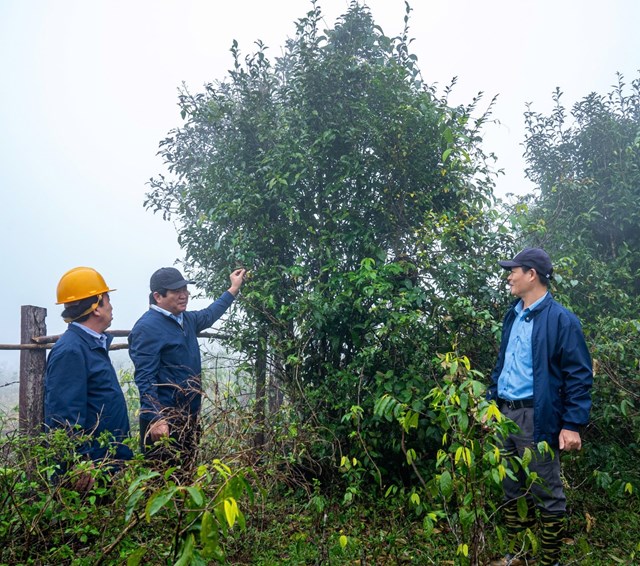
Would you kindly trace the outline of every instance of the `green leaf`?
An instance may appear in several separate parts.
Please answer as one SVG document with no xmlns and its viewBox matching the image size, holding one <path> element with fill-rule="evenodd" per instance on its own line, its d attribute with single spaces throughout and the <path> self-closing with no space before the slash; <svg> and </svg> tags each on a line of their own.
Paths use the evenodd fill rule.
<svg viewBox="0 0 640 566">
<path fill-rule="evenodd" d="M 440 476 L 439 480 L 439 484 L 440 490 L 444 497 L 448 500 L 451 496 L 453 492 L 453 484 L 451 475 L 448 471 L 444 471 Z"/>
<path fill-rule="evenodd" d="M 408 409 L 403 419 L 403 427 L 406 432 L 410 432 L 410 429 L 418 427 L 419 419 L 419 414 Z"/>
<path fill-rule="evenodd" d="M 521 497 L 517 499 L 517 510 L 519 518 L 524 521 L 528 516 L 529 511 L 528 509 L 528 505 L 527 501 L 525 497 Z"/>
<path fill-rule="evenodd" d="M 457 416 L 458 424 L 460 428 L 460 430 L 463 434 L 467 432 L 469 427 L 469 419 L 468 415 L 465 411 L 461 410 L 457 412 Z"/>
<path fill-rule="evenodd" d="M 463 508 L 459 508 L 459 516 L 461 524 L 467 530 L 473 523 L 476 517 L 475 511 Z"/>
<path fill-rule="evenodd" d="M 179 559 L 175 562 L 174 566 L 188 566 L 191 562 L 193 558 L 193 553 L 195 542 L 195 538 L 193 534 L 189 533 L 186 538 L 183 545 L 179 555 Z"/>
<path fill-rule="evenodd" d="M 140 562 L 146 553 L 148 548 L 141 546 L 127 556 L 127 566 L 139 566 Z"/>
<path fill-rule="evenodd" d="M 444 130 L 443 135 L 443 137 L 447 143 L 453 143 L 454 140 L 453 137 L 452 131 L 450 127 L 448 127 Z"/>
<path fill-rule="evenodd" d="M 141 483 L 160 475 L 159 472 L 152 471 L 140 475 L 135 478 L 128 488 L 128 493 L 131 494 L 136 490 Z"/>
<path fill-rule="evenodd" d="M 427 538 L 430 537 L 433 532 L 435 525 L 433 520 L 427 515 L 423 520 L 423 529 L 424 533 Z"/>
<path fill-rule="evenodd" d="M 190 496 L 193 502 L 196 506 L 201 507 L 204 503 L 204 494 L 201 488 L 192 486 L 187 486 L 186 489 Z"/>
<path fill-rule="evenodd" d="M 211 546 L 217 546 L 218 542 L 218 526 L 212 514 L 208 511 L 203 511 L 201 519 L 201 523 L 200 534 L 201 544 L 206 547 Z"/>
<path fill-rule="evenodd" d="M 456 554 L 460 555 L 460 554 L 468 558 L 469 550 L 468 544 L 459 544 L 457 549 Z"/>
<path fill-rule="evenodd" d="M 150 522 L 152 516 L 162 509 L 167 503 L 171 501 L 178 488 L 174 486 L 157 492 L 151 496 L 146 506 L 145 513 L 147 521 Z"/>
<path fill-rule="evenodd" d="M 145 493 L 141 488 L 132 494 L 127 501 L 125 512 L 125 516 L 124 518 L 125 522 L 129 522 L 134 511 L 137 503 L 144 494 Z"/>
</svg>

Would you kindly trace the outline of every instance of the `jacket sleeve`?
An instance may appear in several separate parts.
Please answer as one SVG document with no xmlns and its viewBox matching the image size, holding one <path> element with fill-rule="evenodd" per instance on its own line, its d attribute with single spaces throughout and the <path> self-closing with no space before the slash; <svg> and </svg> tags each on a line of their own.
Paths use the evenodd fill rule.
<svg viewBox="0 0 640 566">
<path fill-rule="evenodd" d="M 486 399 L 490 401 L 493 400 L 497 402 L 498 397 L 497 392 L 497 384 L 499 375 L 498 366 L 496 366 L 493 370 L 490 377 L 490 382 L 487 388 L 486 395 Z"/>
<path fill-rule="evenodd" d="M 561 347 L 559 352 L 561 369 L 563 381 L 563 401 L 562 428 L 577 431 L 588 423 L 591 406 L 591 390 L 593 379 L 591 359 L 579 321 L 574 315 L 568 313 L 561 325 L 559 330 Z"/>
<path fill-rule="evenodd" d="M 225 291 L 218 299 L 206 308 L 198 311 L 194 311 L 196 318 L 196 332 L 200 332 L 205 329 L 210 328 L 226 311 L 235 299 L 234 295 L 228 291 Z"/>
<path fill-rule="evenodd" d="M 87 434 L 91 432 L 85 430 L 87 419 L 87 402 L 88 378 L 85 358 L 79 349 L 67 349 L 62 353 L 52 351 L 47 364 L 45 383 L 45 424 L 49 429 L 64 428 L 71 433 Z M 86 443 L 76 449 L 82 454 L 89 452 L 90 445 Z M 80 427 L 81 431 L 75 431 L 76 424 Z"/>
<path fill-rule="evenodd" d="M 129 354 L 134 366 L 134 379 L 139 391 L 141 416 L 152 421 L 160 417 L 161 406 L 158 397 L 159 372 L 161 357 L 161 340 L 145 326 L 137 326 L 131 332 L 129 338 Z"/>
</svg>

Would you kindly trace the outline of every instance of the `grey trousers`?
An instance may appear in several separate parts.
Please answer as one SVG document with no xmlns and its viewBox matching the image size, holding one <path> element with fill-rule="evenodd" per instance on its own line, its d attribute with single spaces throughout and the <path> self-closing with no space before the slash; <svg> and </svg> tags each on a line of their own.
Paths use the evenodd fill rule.
<svg viewBox="0 0 640 566">
<path fill-rule="evenodd" d="M 530 449 L 533 457 L 529 465 L 530 472 L 536 472 L 542 481 L 527 487 L 525 472 L 520 469 L 514 472 L 517 482 L 506 476 L 503 482 L 506 502 L 525 496 L 535 504 L 540 510 L 549 514 L 564 514 L 566 510 L 566 498 L 564 493 L 560 470 L 559 448 L 553 449 L 553 458 L 549 452 L 540 453 L 533 438 L 534 424 L 534 408 L 509 409 L 506 405 L 501 408 L 501 412 L 519 426 L 520 432 L 509 435 L 505 438 L 502 446 L 505 456 L 522 456 L 526 447 Z"/>
</svg>

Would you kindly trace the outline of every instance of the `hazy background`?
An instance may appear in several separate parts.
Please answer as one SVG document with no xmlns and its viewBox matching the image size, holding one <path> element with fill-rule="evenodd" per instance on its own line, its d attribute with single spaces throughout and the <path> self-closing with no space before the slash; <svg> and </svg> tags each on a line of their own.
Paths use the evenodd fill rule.
<svg viewBox="0 0 640 566">
<path fill-rule="evenodd" d="M 244 55 L 252 51 L 258 38 L 268 45 L 271 58 L 280 54 L 286 38 L 295 35 L 294 22 L 312 7 L 307 0 L 217 2 L 201 0 L 38 0 L 0 0 L 0 162 L 2 269 L 0 280 L 0 343 L 18 343 L 21 305 L 32 304 L 48 308 L 48 334 L 61 333 L 65 327 L 55 303 L 55 289 L 62 272 L 79 265 L 95 266 L 117 292 L 112 295 L 115 329 L 129 329 L 147 307 L 148 277 L 157 267 L 172 265 L 182 257 L 173 226 L 143 208 L 147 180 L 164 171 L 156 149 L 169 130 L 181 124 L 177 104 L 177 89 L 183 81 L 196 93 L 204 83 L 224 78 L 232 63 L 229 47 L 236 38 Z M 493 116 L 501 123 L 486 126 L 484 150 L 496 152 L 505 174 L 498 182 L 498 194 L 527 192 L 532 189 L 524 179 L 522 153 L 524 104 L 531 101 L 537 111 L 549 111 L 554 87 L 561 86 L 568 106 L 592 91 L 607 93 L 620 70 L 630 83 L 640 67 L 640 3 L 636 0 L 520 0 L 414 0 L 411 21 L 412 50 L 427 82 L 446 86 L 454 75 L 460 77 L 451 102 L 467 104 L 478 91 L 486 92 L 485 106 L 494 94 L 500 94 Z M 367 4 L 387 35 L 396 36 L 403 30 L 404 0 L 370 0 Z M 19 353 L 0 351 L 0 384 L 16 379 Z M 346 0 L 320 0 L 327 28 L 349 7 Z M 0 398 L 18 390 L 16 385 L 0 389 Z M 117 363 L 126 363 L 126 353 L 118 354 Z"/>
</svg>

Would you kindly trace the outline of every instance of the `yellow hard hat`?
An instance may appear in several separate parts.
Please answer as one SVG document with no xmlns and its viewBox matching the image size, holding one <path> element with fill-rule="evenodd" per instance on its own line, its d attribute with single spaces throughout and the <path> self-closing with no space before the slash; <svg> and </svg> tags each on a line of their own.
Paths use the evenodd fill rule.
<svg viewBox="0 0 640 566">
<path fill-rule="evenodd" d="M 103 277 L 95 269 L 88 267 L 76 267 L 66 272 L 61 278 L 57 287 L 57 304 L 63 304 L 75 302 L 90 297 L 112 291 L 116 289 L 109 289 Z"/>
</svg>

